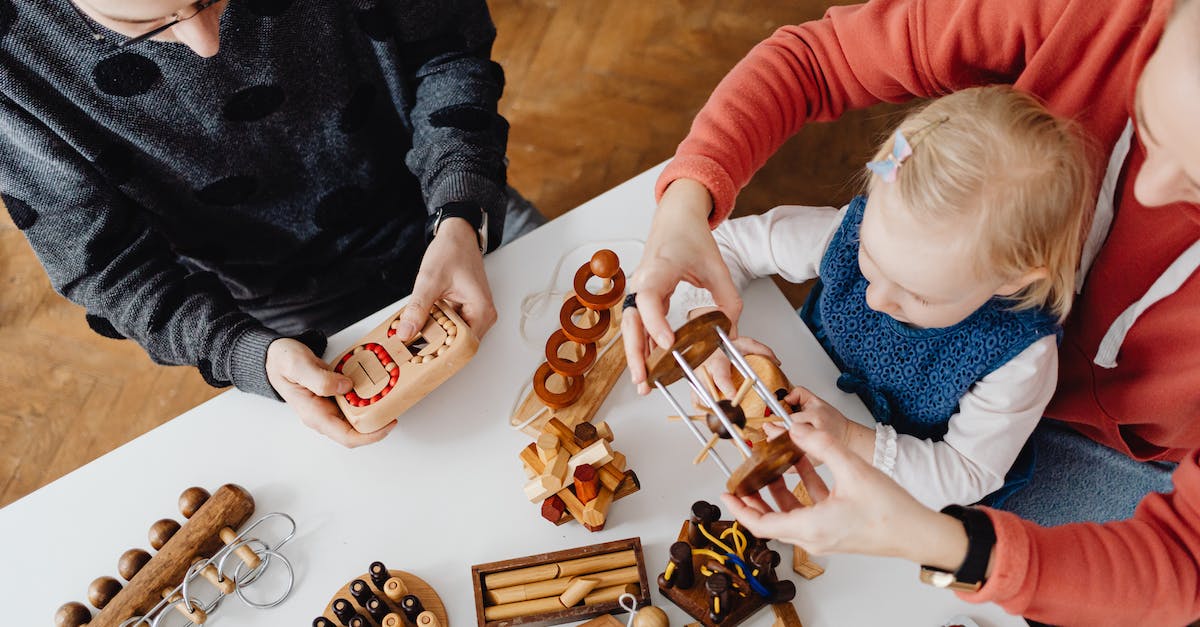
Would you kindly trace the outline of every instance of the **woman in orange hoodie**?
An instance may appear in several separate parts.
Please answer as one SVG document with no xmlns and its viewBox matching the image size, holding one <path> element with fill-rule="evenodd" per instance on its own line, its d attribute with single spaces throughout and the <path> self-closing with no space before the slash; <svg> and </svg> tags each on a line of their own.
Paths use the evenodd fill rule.
<svg viewBox="0 0 1200 627">
<path fill-rule="evenodd" d="M 1200 615 L 1200 515 L 1200 473 L 1195 452 L 1200 446 L 1200 333 L 1195 332 L 1200 286 L 1200 132 L 1200 1 L 1040 0 L 879 0 L 865 4 L 831 9 L 823 20 L 783 28 L 751 51 L 718 86 L 658 183 L 659 204 L 643 261 L 631 282 L 637 306 L 622 322 L 633 380 L 646 392 L 643 361 L 650 339 L 665 347 L 674 339 L 664 316 L 668 298 L 680 280 L 709 289 L 718 305 L 735 319 L 742 305 L 708 229 L 729 215 L 737 193 L 773 152 L 807 122 L 832 120 L 848 109 L 942 94 L 973 85 L 1008 82 L 1041 98 L 1055 114 L 1075 120 L 1096 146 L 1097 211 L 1080 266 L 1085 280 L 1064 333 L 1058 390 L 1045 414 L 1052 420 L 1033 437 L 1041 453 L 1033 484 L 1010 501 L 1015 510 L 1046 523 L 1134 518 L 1101 527 L 1082 523 L 1049 530 L 991 510 L 985 517 L 995 528 L 995 548 L 986 585 L 974 598 L 999 601 L 1011 611 L 1054 622 L 1094 624 L 1179 624 Z M 861 534 L 827 549 L 884 553 L 879 536 L 905 537 L 866 526 Z M 854 499 L 883 484 L 868 473 L 842 473 L 838 497 Z M 1146 496 L 1134 515 L 1134 504 L 1150 491 L 1170 491 L 1169 471 L 1178 462 L 1172 494 Z M 951 543 L 958 556 L 941 560 L 945 569 L 963 562 L 962 543 Z M 890 515 L 922 520 L 917 508 L 900 509 Z"/>
</svg>

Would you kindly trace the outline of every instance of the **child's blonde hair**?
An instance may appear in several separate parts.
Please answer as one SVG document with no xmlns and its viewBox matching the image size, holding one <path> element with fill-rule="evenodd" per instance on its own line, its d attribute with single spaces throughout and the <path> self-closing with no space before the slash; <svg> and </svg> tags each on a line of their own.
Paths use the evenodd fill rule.
<svg viewBox="0 0 1200 627">
<path fill-rule="evenodd" d="M 1092 176 L 1084 141 L 1073 125 L 1052 115 L 1033 97 L 1003 85 L 965 89 L 936 100 L 909 114 L 898 128 L 914 150 L 899 168 L 896 180 L 900 200 L 918 219 L 975 221 L 974 249 L 978 251 L 976 274 L 1013 280 L 1037 268 L 1046 267 L 1050 276 L 1034 281 L 1011 297 L 1015 309 L 1042 307 L 1064 320 L 1071 306 L 1082 243 L 1092 212 Z M 884 160 L 893 150 L 894 131 L 873 159 Z M 869 176 L 868 189 L 887 184 L 877 176 Z"/>
</svg>

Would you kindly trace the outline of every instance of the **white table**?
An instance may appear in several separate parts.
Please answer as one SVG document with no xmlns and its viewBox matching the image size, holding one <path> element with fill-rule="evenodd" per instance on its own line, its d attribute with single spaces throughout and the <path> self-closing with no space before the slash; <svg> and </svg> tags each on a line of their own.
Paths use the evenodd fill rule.
<svg viewBox="0 0 1200 627">
<path fill-rule="evenodd" d="M 475 623 L 469 565 L 636 536 L 642 537 L 650 582 L 665 567 L 667 549 L 694 500 L 716 501 L 725 481 L 713 464 L 690 466 L 698 446 L 685 428 L 664 418 L 672 411 L 658 394 L 640 398 L 623 379 L 598 413 L 614 427 L 616 445 L 642 480 L 642 491 L 614 504 L 606 530 L 590 534 L 579 525 L 551 526 L 523 496 L 524 475 L 516 455 L 531 439 L 506 424 L 515 395 L 540 362 L 548 315 L 529 320 L 527 342 L 519 333 L 522 299 L 543 288 L 566 289 L 570 274 L 594 249 L 611 244 L 628 272 L 636 266 L 640 245 L 631 242 L 648 232 L 656 167 L 488 257 L 486 264 L 500 318 L 473 361 L 453 379 L 408 412 L 384 443 L 348 451 L 302 426 L 283 404 L 234 391 L 221 395 L 0 511 L 0 604 L 4 625 L 49 625 L 55 608 L 69 600 L 86 601 L 86 586 L 98 575 L 116 575 L 117 556 L 130 547 L 147 548 L 146 529 L 163 516 L 182 520 L 174 504 L 183 488 L 196 485 L 212 490 L 227 482 L 239 483 L 255 496 L 258 514 L 285 511 L 299 523 L 298 536 L 284 549 L 298 572 L 294 591 L 285 603 L 271 610 L 252 610 L 228 598 L 210 625 L 308 625 L 339 587 L 375 560 L 418 574 L 434 586 L 446 604 L 453 626 Z M 797 607 L 806 627 L 888 624 L 933 627 L 957 613 L 974 617 L 982 627 L 1025 624 L 994 606 L 969 606 L 944 591 L 918 584 L 916 566 L 896 560 L 842 556 L 819 559 L 827 573 L 813 581 L 798 579 Z M 834 387 L 836 371 L 779 291 L 766 279 L 748 289 L 741 331 L 775 347 L 791 380 L 807 386 L 857 420 L 871 424 L 863 405 Z M 397 307 L 389 307 L 332 338 L 328 356 L 340 351 Z M 654 590 L 655 603 L 665 608 L 676 626 L 692 622 Z M 781 546 L 781 574 L 790 575 L 790 547 Z M 774 619 L 768 610 L 746 624 L 768 626 Z M 557 279 L 547 276 L 562 258 Z"/>
</svg>

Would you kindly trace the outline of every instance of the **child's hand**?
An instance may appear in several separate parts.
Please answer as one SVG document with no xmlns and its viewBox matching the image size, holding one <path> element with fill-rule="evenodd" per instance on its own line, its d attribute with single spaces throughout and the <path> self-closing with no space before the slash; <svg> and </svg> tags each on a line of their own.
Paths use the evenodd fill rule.
<svg viewBox="0 0 1200 627">
<path fill-rule="evenodd" d="M 846 418 L 841 412 L 818 397 L 804 387 L 795 386 L 783 401 L 799 410 L 790 416 L 794 425 L 803 424 L 830 435 L 840 444 L 849 448 L 865 460 L 869 462 L 874 458 L 875 431 Z M 815 461 L 819 464 L 822 458 L 815 456 Z"/>
<path fill-rule="evenodd" d="M 276 391 L 300 418 L 305 425 L 347 447 L 355 447 L 376 442 L 384 438 L 395 425 L 395 421 L 377 431 L 367 434 L 358 433 L 347 421 L 334 401 L 327 397 L 348 392 L 352 386 L 351 380 L 345 375 L 334 373 L 327 364 L 319 359 L 309 347 L 295 339 L 281 338 L 271 343 L 267 351 L 266 370 L 269 381 Z"/>
</svg>

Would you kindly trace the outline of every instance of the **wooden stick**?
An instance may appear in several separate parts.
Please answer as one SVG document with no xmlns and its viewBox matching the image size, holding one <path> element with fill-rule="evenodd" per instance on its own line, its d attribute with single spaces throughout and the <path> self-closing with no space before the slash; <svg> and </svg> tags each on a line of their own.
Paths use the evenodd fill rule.
<svg viewBox="0 0 1200 627">
<path fill-rule="evenodd" d="M 693 461 L 693 465 L 698 465 L 706 459 L 709 452 L 715 445 L 719 439 L 719 435 L 712 434 L 707 442 Z"/>
<path fill-rule="evenodd" d="M 723 398 L 708 368 L 703 366 L 698 370 L 703 382 L 708 389 L 713 399 L 720 400 Z"/>
<path fill-rule="evenodd" d="M 590 593 L 597 587 L 598 583 L 597 579 L 583 578 L 575 578 L 558 599 L 562 606 L 566 608 L 572 607 L 578 604 Z"/>
<path fill-rule="evenodd" d="M 750 378 L 746 378 L 735 394 L 732 400 L 732 404 L 735 406 L 740 406 L 746 396 L 753 387 L 754 379 Z"/>
<path fill-rule="evenodd" d="M 586 504 L 581 522 L 591 531 L 598 531 L 604 527 L 607 517 L 608 510 L 613 500 L 614 495 L 613 491 L 604 486 L 599 491 L 596 497 Z"/>
<path fill-rule="evenodd" d="M 629 583 L 598 588 L 584 599 L 585 605 L 595 605 L 618 600 L 621 595 L 625 593 L 631 594 L 637 597 L 640 591 L 640 585 L 635 581 Z"/>
<path fill-rule="evenodd" d="M 636 565 L 636 556 L 633 549 L 559 562 L 488 574 L 484 576 L 484 585 L 488 590 L 570 576 L 585 575 Z"/>
<path fill-rule="evenodd" d="M 557 597 L 566 591 L 575 576 L 568 576 L 548 580 L 495 589 L 487 589 L 484 595 L 487 603 L 497 605 L 549 597 Z M 621 586 L 639 581 L 639 573 L 636 565 L 622 568 L 588 574 L 586 577 L 597 581 L 597 591 L 602 587 Z"/>
<path fill-rule="evenodd" d="M 539 599 L 486 607 L 484 609 L 484 617 L 486 621 L 500 620 L 551 612 L 561 611 L 565 608 L 557 596 Z"/>
<path fill-rule="evenodd" d="M 793 546 L 793 571 L 806 579 L 812 579 L 824 573 L 824 568 L 812 560 L 804 548 L 797 546 Z"/>
<path fill-rule="evenodd" d="M 706 414 L 697 414 L 695 415 L 689 415 L 688 418 L 689 420 L 696 421 L 706 420 Z M 678 421 L 682 418 L 678 415 L 668 415 L 667 419 L 670 421 Z"/>
<path fill-rule="evenodd" d="M 797 483 L 797 484 L 793 490 L 794 495 L 802 505 L 807 507 L 814 505 L 814 501 L 811 496 L 802 480 Z"/>
<path fill-rule="evenodd" d="M 772 609 L 776 617 L 776 620 L 771 627 L 803 627 L 794 605 L 790 602 L 771 605 Z"/>
</svg>

